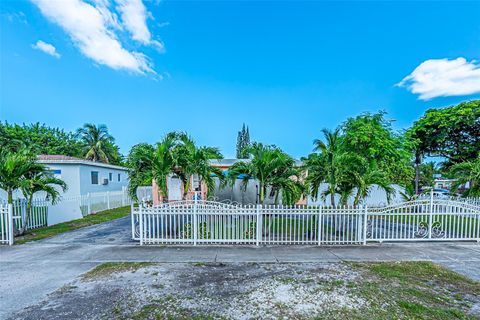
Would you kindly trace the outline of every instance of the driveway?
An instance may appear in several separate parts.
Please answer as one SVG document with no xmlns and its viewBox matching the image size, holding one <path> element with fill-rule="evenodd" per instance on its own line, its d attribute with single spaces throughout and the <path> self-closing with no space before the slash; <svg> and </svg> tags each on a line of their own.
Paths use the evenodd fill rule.
<svg viewBox="0 0 480 320">
<path fill-rule="evenodd" d="M 297 263 L 337 263 L 343 261 L 416 261 L 423 260 L 435 262 L 474 279 L 480 280 L 480 245 L 476 243 L 418 243 L 372 244 L 365 246 L 333 246 L 327 247 L 305 246 L 246 247 L 224 246 L 200 246 L 196 247 L 162 246 L 141 246 L 130 240 L 130 217 L 120 219 L 74 231 L 48 239 L 10 247 L 0 246 L 0 319 L 4 318 L 19 310 L 42 300 L 50 293 L 66 285 L 77 278 L 81 274 L 104 262 L 133 261 L 141 262 L 148 261 L 164 263 L 209 262 L 239 263 L 245 262 L 282 263 L 290 262 Z"/>
</svg>

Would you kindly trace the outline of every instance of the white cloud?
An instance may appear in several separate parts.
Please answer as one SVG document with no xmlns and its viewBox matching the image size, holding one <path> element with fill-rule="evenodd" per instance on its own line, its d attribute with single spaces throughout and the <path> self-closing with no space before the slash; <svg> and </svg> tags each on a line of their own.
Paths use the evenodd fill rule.
<svg viewBox="0 0 480 320">
<path fill-rule="evenodd" d="M 51 44 L 45 42 L 41 40 L 38 40 L 34 45 L 33 43 L 32 48 L 39 50 L 56 58 L 60 58 L 61 56 L 56 50 L 56 48 Z"/>
<path fill-rule="evenodd" d="M 120 42 L 112 29 L 119 28 L 116 17 L 108 8 L 108 1 L 98 0 L 93 5 L 80 0 L 63 0 L 59 1 L 49 0 L 30 0 L 39 7 L 43 15 L 53 22 L 61 26 L 79 48 L 82 53 L 96 62 L 105 65 L 114 69 L 122 69 L 137 73 L 154 73 L 145 55 L 141 53 L 129 51 L 124 48 Z"/>
<path fill-rule="evenodd" d="M 160 50 L 164 49 L 163 45 L 160 41 L 153 40 L 150 32 L 147 26 L 148 13 L 142 1 L 143 0 L 116 0 L 118 7 L 118 11 L 120 12 L 123 24 L 127 30 L 131 33 L 132 39 L 137 41 L 145 45 L 152 45 L 156 47 Z"/>
<path fill-rule="evenodd" d="M 427 60 L 422 63 L 409 75 L 396 85 L 404 87 L 411 92 L 415 94 L 419 94 L 419 98 L 423 100 L 428 100 L 437 97 L 472 95 L 470 94 L 480 93 L 480 65 L 473 60 L 469 63 L 463 56 L 453 60 L 445 59 L 433 59 Z"/>
</svg>

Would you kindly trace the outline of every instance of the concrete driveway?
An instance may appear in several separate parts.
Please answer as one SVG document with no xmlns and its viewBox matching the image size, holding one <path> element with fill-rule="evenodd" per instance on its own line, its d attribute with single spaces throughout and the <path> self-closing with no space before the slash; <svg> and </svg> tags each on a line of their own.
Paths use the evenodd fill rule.
<svg viewBox="0 0 480 320">
<path fill-rule="evenodd" d="M 372 244 L 365 246 L 331 246 L 327 247 L 305 246 L 246 247 L 220 246 L 179 247 L 171 246 L 140 246 L 130 239 L 130 217 L 120 219 L 70 232 L 48 239 L 10 247 L 0 246 L 0 320 L 17 311 L 43 299 L 50 293 L 66 285 L 80 275 L 97 265 L 104 262 L 135 261 L 141 262 L 146 261 L 165 263 L 208 262 L 264 262 L 268 263 L 299 262 L 323 263 L 347 261 L 433 261 L 472 278 L 480 281 L 480 245 L 476 243 L 418 243 Z"/>
</svg>

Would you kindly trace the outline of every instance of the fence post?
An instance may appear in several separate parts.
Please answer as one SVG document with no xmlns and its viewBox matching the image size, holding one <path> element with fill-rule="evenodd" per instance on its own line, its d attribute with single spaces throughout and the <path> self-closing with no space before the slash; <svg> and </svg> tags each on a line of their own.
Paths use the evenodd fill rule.
<svg viewBox="0 0 480 320">
<path fill-rule="evenodd" d="M 87 215 L 91 214 L 92 210 L 91 212 L 91 202 L 90 193 L 87 193 Z"/>
<path fill-rule="evenodd" d="M 106 192 L 107 202 L 107 208 L 109 211 L 110 207 L 110 195 L 109 191 Z"/>
<path fill-rule="evenodd" d="M 198 234 L 197 217 L 197 192 L 195 192 L 194 194 L 194 198 L 193 215 L 193 235 L 194 247 L 197 243 Z"/>
<path fill-rule="evenodd" d="M 131 206 L 131 225 L 132 237 L 132 241 L 135 237 L 135 222 L 134 209 L 134 205 L 132 201 L 130 208 Z"/>
<path fill-rule="evenodd" d="M 143 221 L 143 214 L 142 205 L 140 202 L 139 207 L 139 233 L 140 245 L 143 245 L 144 239 Z"/>
<path fill-rule="evenodd" d="M 322 240 L 323 235 L 322 233 L 323 229 L 322 220 L 322 206 L 320 203 L 319 207 L 318 224 L 318 244 L 320 247 Z"/>
<path fill-rule="evenodd" d="M 429 224 L 428 234 L 428 238 L 431 239 L 432 228 L 433 220 L 432 222 L 433 216 L 433 189 L 431 189 L 430 196 L 430 201 Z"/>
<path fill-rule="evenodd" d="M 363 227 L 363 245 L 366 245 L 367 239 L 367 228 L 368 222 L 367 224 L 368 218 L 368 207 L 366 204 L 364 210 Z"/>
<path fill-rule="evenodd" d="M 260 238 L 262 237 L 262 222 L 260 210 L 261 210 L 260 204 L 257 204 L 256 209 L 256 215 L 257 219 L 256 226 L 256 246 L 259 246 L 260 242 Z"/>
<path fill-rule="evenodd" d="M 13 245 L 14 241 L 13 230 L 13 222 L 14 224 L 13 217 L 13 206 L 12 204 L 8 204 L 7 215 L 8 225 L 8 229 L 7 233 L 8 237 L 8 243 L 9 245 Z"/>
</svg>

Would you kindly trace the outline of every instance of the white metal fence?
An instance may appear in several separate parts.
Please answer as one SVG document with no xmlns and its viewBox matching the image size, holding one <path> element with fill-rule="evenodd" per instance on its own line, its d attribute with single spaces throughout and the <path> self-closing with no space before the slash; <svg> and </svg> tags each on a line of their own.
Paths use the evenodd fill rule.
<svg viewBox="0 0 480 320">
<path fill-rule="evenodd" d="M 339 207 L 305 206 L 239 206 L 209 201 L 181 201 L 150 207 L 144 205 L 136 206 L 132 205 L 132 238 L 143 244 L 306 244 L 314 245 L 331 244 L 364 244 L 368 242 L 399 241 L 430 241 L 467 240 L 480 241 L 480 207 L 463 202 L 429 199 L 431 200 L 419 200 L 381 208 L 355 207 L 351 206 Z"/>
</svg>

